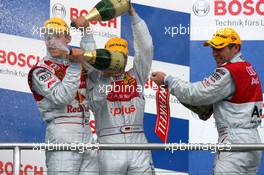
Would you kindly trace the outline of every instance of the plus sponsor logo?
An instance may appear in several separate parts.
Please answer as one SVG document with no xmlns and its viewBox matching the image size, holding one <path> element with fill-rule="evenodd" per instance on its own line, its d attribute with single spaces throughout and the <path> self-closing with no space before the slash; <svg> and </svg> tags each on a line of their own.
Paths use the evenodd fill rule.
<svg viewBox="0 0 264 175">
<path fill-rule="evenodd" d="M 136 110 L 135 106 L 133 105 L 127 107 L 125 106 L 113 108 L 110 108 L 110 112 L 113 116 L 117 116 L 131 114 L 135 112 Z"/>
</svg>

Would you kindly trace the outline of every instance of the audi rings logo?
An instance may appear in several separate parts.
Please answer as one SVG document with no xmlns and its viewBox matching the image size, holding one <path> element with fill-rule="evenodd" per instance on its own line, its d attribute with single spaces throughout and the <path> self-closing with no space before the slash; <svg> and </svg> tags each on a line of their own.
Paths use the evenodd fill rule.
<svg viewBox="0 0 264 175">
<path fill-rule="evenodd" d="M 57 3 L 53 5 L 52 9 L 52 13 L 53 17 L 55 17 L 64 18 L 66 15 L 66 11 L 65 7 L 61 4 L 59 3 Z"/>
<path fill-rule="evenodd" d="M 207 0 L 197 0 L 193 5 L 192 9 L 193 9 L 194 14 L 197 16 L 204 16 L 208 14 L 210 10 L 210 6 Z"/>
</svg>

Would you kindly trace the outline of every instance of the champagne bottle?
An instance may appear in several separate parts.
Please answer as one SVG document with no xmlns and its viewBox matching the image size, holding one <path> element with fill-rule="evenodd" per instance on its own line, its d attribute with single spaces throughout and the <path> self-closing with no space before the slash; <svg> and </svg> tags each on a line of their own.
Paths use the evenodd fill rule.
<svg viewBox="0 0 264 175">
<path fill-rule="evenodd" d="M 81 49 L 77 48 L 71 48 L 70 53 L 66 53 L 63 56 L 64 59 L 68 59 L 72 62 L 78 62 L 82 64 L 84 64 L 88 63 L 95 68 L 99 70 L 105 71 L 105 70 L 109 71 L 113 73 L 119 73 L 119 72 L 124 70 L 126 62 L 126 58 L 125 55 L 120 52 L 117 52 L 109 51 L 105 49 L 98 49 L 91 51 L 85 51 Z"/>
<path fill-rule="evenodd" d="M 83 57 L 84 57 L 84 61 L 89 63 L 90 64 L 95 68 L 99 70 L 105 70 L 117 73 L 124 70 L 126 59 L 125 57 L 122 53 L 118 52 L 112 52 L 105 49 L 95 49 L 97 50 L 86 52 L 84 52 Z"/>
<path fill-rule="evenodd" d="M 130 6 L 130 0 L 101 0 L 100 2 L 96 4 L 94 8 L 90 11 L 88 15 L 84 16 L 85 19 L 87 24 L 87 21 L 94 21 L 92 20 L 101 21 L 106 21 L 112 19 L 121 15 L 129 10 Z M 74 27 L 78 27 L 82 25 L 84 25 L 85 22 L 83 20 L 79 20 L 79 22 L 77 17 L 77 20 L 71 23 L 71 26 Z"/>
</svg>

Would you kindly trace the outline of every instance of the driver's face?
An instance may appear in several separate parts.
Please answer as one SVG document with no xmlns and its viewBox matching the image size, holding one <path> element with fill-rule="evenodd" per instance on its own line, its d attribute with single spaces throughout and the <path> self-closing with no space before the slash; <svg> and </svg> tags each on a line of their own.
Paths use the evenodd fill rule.
<svg viewBox="0 0 264 175">
<path fill-rule="evenodd" d="M 62 33 L 60 34 L 50 34 L 44 35 L 46 46 L 48 51 L 52 57 L 58 58 L 64 55 L 68 52 L 68 48 L 67 45 L 70 41 L 70 39 L 71 39 L 69 35 L 66 35 Z"/>
<path fill-rule="evenodd" d="M 216 49 L 212 47 L 212 53 L 216 63 L 217 67 L 219 67 L 225 63 L 229 62 L 237 53 L 238 51 L 237 45 L 236 45 L 231 48 L 227 46 L 225 47 L 220 49 Z"/>
</svg>

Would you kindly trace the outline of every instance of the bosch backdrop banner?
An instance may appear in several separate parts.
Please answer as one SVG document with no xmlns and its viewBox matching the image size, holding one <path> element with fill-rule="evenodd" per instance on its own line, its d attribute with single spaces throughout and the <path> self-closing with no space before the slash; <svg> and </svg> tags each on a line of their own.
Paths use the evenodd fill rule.
<svg viewBox="0 0 264 175">
<path fill-rule="evenodd" d="M 171 1 L 157 0 L 131 0 L 139 15 L 146 21 L 153 39 L 154 47 L 154 58 L 151 71 L 162 71 L 187 81 L 197 81 L 210 74 L 214 67 L 214 63 L 211 56 L 210 48 L 204 48 L 202 44 L 203 40 L 209 39 L 217 27 L 234 27 L 242 35 L 244 54 L 256 68 L 262 82 L 264 82 L 263 59 L 264 52 L 263 31 L 263 21 L 264 5 L 262 0 L 252 1 L 244 0 L 175 0 Z M 46 55 L 45 45 L 40 34 L 40 30 L 45 20 L 51 17 L 61 17 L 69 24 L 72 18 L 87 13 L 99 0 L 80 1 L 64 0 L 31 0 L 27 1 L 19 0 L 14 1 L 2 0 L 0 4 L 0 36 L 1 40 L 0 47 L 0 126 L 0 142 L 20 142 L 39 143 L 44 142 L 46 124 L 42 120 L 34 99 L 27 85 L 27 74 L 32 66 Z M 205 122 L 198 119 L 196 115 L 182 106 L 174 96 L 170 96 L 170 127 L 168 138 L 168 143 L 176 142 L 181 143 L 217 143 L 217 135 L 213 117 Z M 158 174 L 211 174 L 213 165 L 214 154 L 209 151 L 195 152 L 180 151 L 172 152 L 160 150 L 162 151 L 152 151 L 154 165 Z M 129 16 L 127 14 L 109 21 L 90 23 L 95 38 L 97 47 L 101 48 L 110 37 L 121 36 L 129 41 L 129 56 L 127 69 L 132 66 L 134 53 L 132 41 L 133 40 Z M 155 83 L 148 79 L 145 85 L 145 95 L 146 103 L 144 121 L 144 127 L 149 143 L 162 143 L 154 132 L 156 117 L 156 93 L 157 87 Z M 30 150 L 22 152 L 21 174 L 45 174 L 45 155 L 43 151 Z M 0 151 L 0 174 L 11 174 L 13 165 L 12 163 L 12 151 Z M 72 39 L 71 46 L 78 47 L 81 37 L 81 33 L 72 29 Z M 92 117 L 90 125 L 95 134 L 95 123 Z M 116 109 L 115 113 L 121 113 L 126 110 Z M 260 133 L 264 139 L 264 132 Z M 262 165 L 260 173 L 264 171 Z M 263 131 L 263 125 L 259 131 Z"/>
<path fill-rule="evenodd" d="M 80 1 L 60 0 L 51 0 L 50 3 L 50 16 L 52 17 L 56 17 L 63 18 L 69 25 L 72 19 L 74 19 L 79 16 L 88 14 L 88 11 L 92 9 L 99 1 L 95 0 L 85 1 Z M 94 21 L 90 23 L 94 37 L 96 41 L 97 47 L 101 47 L 100 48 L 104 47 L 104 43 L 110 38 L 120 36 L 121 27 L 120 22 L 121 24 L 121 19 L 120 17 L 107 21 L 101 21 L 103 22 Z M 72 38 L 71 45 L 79 47 L 80 46 L 81 32 L 72 28 L 71 32 Z"/>
<path fill-rule="evenodd" d="M 192 31 L 191 40 L 200 40 L 209 39 L 212 35 L 216 28 L 231 27 L 236 29 L 242 36 L 242 40 L 263 40 L 264 36 L 258 34 L 264 31 L 264 18 L 263 20 L 264 12 L 264 1 L 260 0 L 198 0 L 192 0 L 192 13 L 191 17 Z"/>
</svg>

